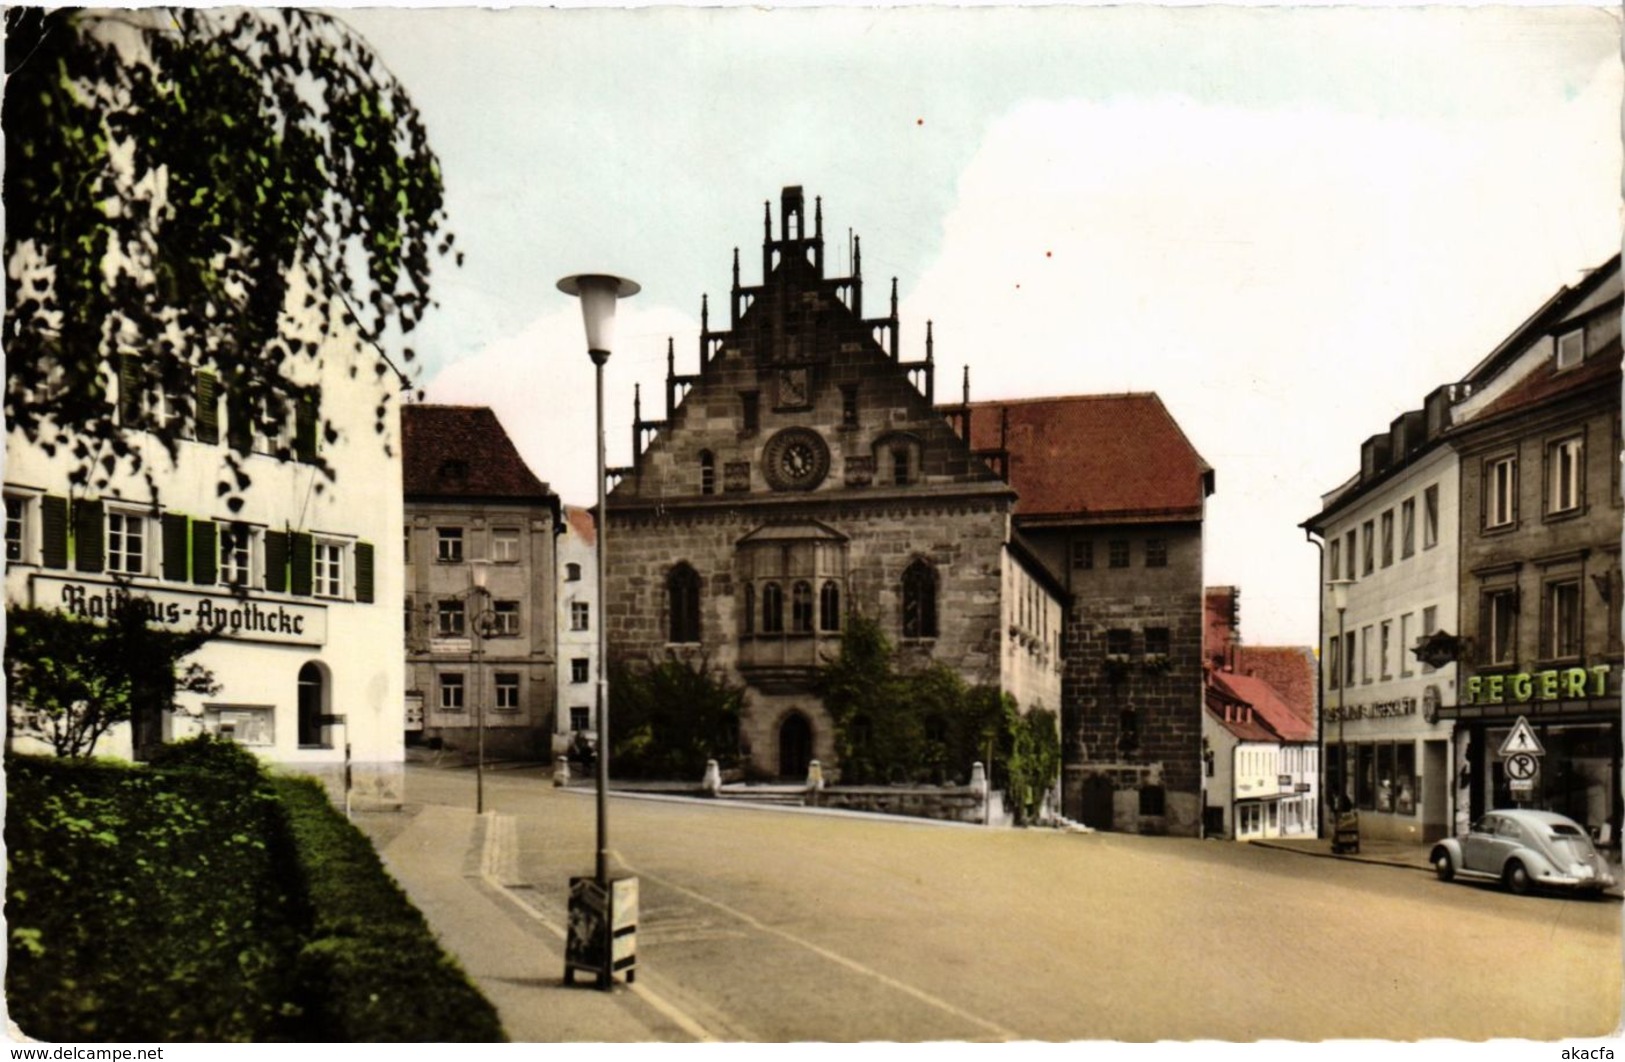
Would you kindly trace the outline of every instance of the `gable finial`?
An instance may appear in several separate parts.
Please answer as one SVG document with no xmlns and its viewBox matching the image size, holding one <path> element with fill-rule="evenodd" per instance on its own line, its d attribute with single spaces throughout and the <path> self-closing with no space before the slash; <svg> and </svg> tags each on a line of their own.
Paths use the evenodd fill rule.
<svg viewBox="0 0 1625 1062">
<path fill-rule="evenodd" d="M 637 424 L 641 423 L 641 402 L 640 383 L 634 382 L 634 423 Z"/>
<path fill-rule="evenodd" d="M 970 403 L 970 373 L 969 366 L 967 363 L 963 368 L 962 401 L 967 407 Z"/>
<path fill-rule="evenodd" d="M 814 236 L 818 239 L 822 239 L 822 224 L 821 195 L 815 198 L 815 227 Z"/>
<path fill-rule="evenodd" d="M 736 245 L 733 249 L 733 262 L 732 266 L 733 276 L 733 288 L 736 292 L 740 286 L 740 262 L 739 249 Z"/>
<path fill-rule="evenodd" d="M 764 200 L 764 238 L 766 242 L 772 242 L 771 215 L 771 205 L 769 200 Z"/>
<path fill-rule="evenodd" d="M 895 275 L 891 279 L 890 312 L 890 318 L 895 326 L 898 319 L 898 281 Z"/>
<path fill-rule="evenodd" d="M 668 361 L 668 378 L 675 376 L 674 345 L 674 340 L 672 336 L 668 336 L 667 363 Z"/>
<path fill-rule="evenodd" d="M 701 324 L 701 330 L 702 336 L 708 334 L 709 330 L 708 319 L 709 315 L 708 306 L 708 293 L 702 293 Z"/>
</svg>

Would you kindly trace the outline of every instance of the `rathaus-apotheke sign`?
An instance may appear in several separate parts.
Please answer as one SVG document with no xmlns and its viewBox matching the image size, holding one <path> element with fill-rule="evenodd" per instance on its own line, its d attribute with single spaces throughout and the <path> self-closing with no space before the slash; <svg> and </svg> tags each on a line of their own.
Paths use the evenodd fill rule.
<svg viewBox="0 0 1625 1062">
<path fill-rule="evenodd" d="M 252 596 L 219 595 L 121 586 L 110 582 L 36 575 L 31 581 L 33 605 L 96 621 L 104 620 L 126 608 L 141 609 L 150 624 L 165 630 L 209 632 L 221 638 L 295 645 L 322 646 L 327 639 L 325 606 L 264 599 Z"/>
</svg>

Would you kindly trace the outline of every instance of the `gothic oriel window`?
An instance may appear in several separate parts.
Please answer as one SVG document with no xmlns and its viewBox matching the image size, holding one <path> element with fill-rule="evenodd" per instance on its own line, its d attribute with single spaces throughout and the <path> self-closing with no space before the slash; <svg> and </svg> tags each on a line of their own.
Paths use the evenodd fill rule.
<svg viewBox="0 0 1625 1062">
<path fill-rule="evenodd" d="M 805 581 L 796 581 L 792 587 L 792 631 L 796 633 L 811 633 L 813 629 L 813 605 L 811 584 Z"/>
<path fill-rule="evenodd" d="M 667 584 L 669 615 L 669 641 L 676 643 L 696 643 L 700 641 L 700 579 L 698 573 L 685 561 L 673 567 L 668 576 Z"/>
<path fill-rule="evenodd" d="M 770 582 L 763 585 L 761 599 L 761 629 L 763 633 L 783 633 L 783 595 L 781 586 L 775 582 Z"/>
<path fill-rule="evenodd" d="M 838 632 L 840 628 L 840 586 L 833 580 L 826 580 L 820 591 L 820 615 L 819 630 L 826 632 Z"/>
<path fill-rule="evenodd" d="M 904 571 L 902 579 L 903 614 L 903 637 L 908 638 L 927 638 L 936 637 L 938 633 L 937 612 L 937 580 L 935 571 L 929 563 L 922 559 L 917 559 Z"/>
</svg>

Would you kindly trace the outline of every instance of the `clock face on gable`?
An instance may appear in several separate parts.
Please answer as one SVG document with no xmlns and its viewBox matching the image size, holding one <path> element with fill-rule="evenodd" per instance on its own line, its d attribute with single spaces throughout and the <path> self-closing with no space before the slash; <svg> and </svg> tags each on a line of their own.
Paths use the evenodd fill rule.
<svg viewBox="0 0 1625 1062">
<path fill-rule="evenodd" d="M 792 427 L 778 432 L 767 442 L 763 456 L 763 473 L 769 485 L 776 490 L 811 490 L 824 480 L 829 468 L 830 458 L 828 447 L 818 433 L 808 428 Z"/>
</svg>

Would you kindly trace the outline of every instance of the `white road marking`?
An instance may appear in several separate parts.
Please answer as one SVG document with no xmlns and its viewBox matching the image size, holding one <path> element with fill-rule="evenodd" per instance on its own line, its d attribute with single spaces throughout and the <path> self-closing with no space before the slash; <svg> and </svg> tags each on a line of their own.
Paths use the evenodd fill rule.
<svg viewBox="0 0 1625 1062">
<path fill-rule="evenodd" d="M 627 870 L 641 878 L 646 878 L 725 913 L 762 932 L 776 936 L 931 1006 L 989 1031 L 993 1036 L 1006 1041 L 1026 1040 L 1022 1035 L 964 1010 L 938 997 L 891 977 L 831 950 L 778 928 L 768 925 L 745 913 L 664 878 L 633 867 L 617 854 L 617 862 Z"/>
<path fill-rule="evenodd" d="M 567 939 L 567 932 L 514 893 L 504 880 L 517 880 L 517 826 L 514 817 L 490 812 L 481 853 L 480 876 L 483 882 L 562 942 Z M 693 1039 L 703 1043 L 716 1043 L 719 1039 L 696 1020 L 660 995 L 648 989 L 646 985 L 635 982 L 624 986 Z"/>
</svg>

